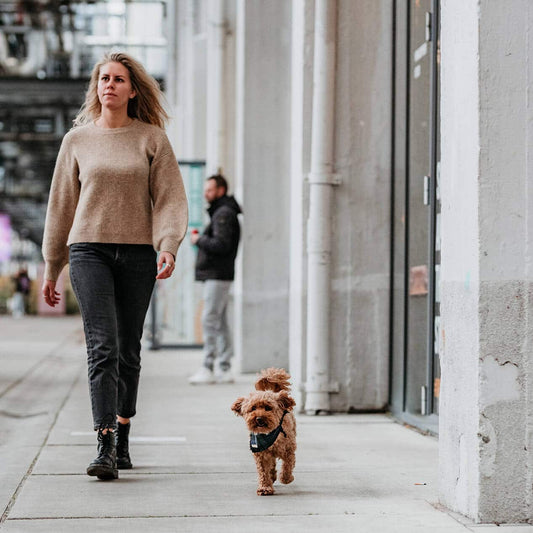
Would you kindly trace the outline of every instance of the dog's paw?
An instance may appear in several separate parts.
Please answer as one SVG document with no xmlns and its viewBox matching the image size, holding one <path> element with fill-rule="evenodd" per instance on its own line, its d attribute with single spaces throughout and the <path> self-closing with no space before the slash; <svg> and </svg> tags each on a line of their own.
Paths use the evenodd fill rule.
<svg viewBox="0 0 533 533">
<path fill-rule="evenodd" d="M 272 487 L 259 487 L 257 490 L 257 494 L 261 496 L 270 495 L 274 494 L 274 488 Z"/>
<path fill-rule="evenodd" d="M 284 475 L 282 474 L 280 477 L 280 482 L 283 484 L 288 484 L 294 481 L 294 477 L 292 474 Z"/>
</svg>

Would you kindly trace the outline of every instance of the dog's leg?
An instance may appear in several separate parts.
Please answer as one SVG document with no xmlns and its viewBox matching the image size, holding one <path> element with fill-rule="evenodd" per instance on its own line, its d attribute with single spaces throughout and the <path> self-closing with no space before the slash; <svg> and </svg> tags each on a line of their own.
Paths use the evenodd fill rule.
<svg viewBox="0 0 533 533">
<path fill-rule="evenodd" d="M 276 463 L 276 459 L 274 457 L 271 471 L 271 475 L 272 483 L 276 482 L 277 476 Z"/>
<path fill-rule="evenodd" d="M 282 464 L 280 476 L 280 482 L 284 484 L 289 484 L 295 479 L 292 473 L 295 466 L 295 447 L 287 447 L 283 456 L 282 457 Z"/>
<path fill-rule="evenodd" d="M 272 471 L 275 470 L 275 459 L 270 453 L 261 452 L 254 455 L 258 474 L 258 484 L 257 495 L 272 495 L 274 492 L 272 476 Z"/>
</svg>

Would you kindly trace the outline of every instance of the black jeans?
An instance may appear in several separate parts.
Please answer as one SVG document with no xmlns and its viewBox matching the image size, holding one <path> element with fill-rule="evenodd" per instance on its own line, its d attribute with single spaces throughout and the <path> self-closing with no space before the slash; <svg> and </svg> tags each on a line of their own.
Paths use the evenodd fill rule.
<svg viewBox="0 0 533 533">
<path fill-rule="evenodd" d="M 95 429 L 116 427 L 116 414 L 127 419 L 135 415 L 140 371 L 140 343 L 145 318 L 157 273 L 156 254 L 151 245 L 110 244 L 98 243 L 75 243 L 70 246 L 70 277 L 82 314 L 88 354 L 88 375 L 94 425 Z"/>
</svg>

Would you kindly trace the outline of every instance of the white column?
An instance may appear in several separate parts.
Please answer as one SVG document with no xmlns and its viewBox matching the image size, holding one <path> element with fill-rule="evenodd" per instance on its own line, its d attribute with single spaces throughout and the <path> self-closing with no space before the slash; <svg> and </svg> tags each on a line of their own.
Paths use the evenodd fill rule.
<svg viewBox="0 0 533 533">
<path fill-rule="evenodd" d="M 244 196 L 244 112 L 245 112 L 243 103 L 245 87 L 244 81 L 245 69 L 245 0 L 237 0 L 235 19 L 235 138 L 235 196 L 241 203 Z M 241 241 L 236 261 L 236 272 L 234 284 L 234 342 L 235 360 L 233 365 L 237 370 L 241 371 L 245 368 L 243 348 L 244 342 L 244 333 L 243 329 L 244 319 L 243 315 L 244 311 L 243 301 L 244 291 L 244 275 L 242 271 L 244 264 L 242 248 L 243 232 L 241 232 Z"/>
<path fill-rule="evenodd" d="M 236 90 L 236 197 L 242 203 L 243 213 L 241 248 L 236 272 L 237 278 L 235 283 L 236 353 L 239 366 L 243 371 L 254 372 L 268 366 L 287 367 L 289 327 L 288 309 L 289 289 L 290 135 L 290 67 L 291 3 L 284 0 L 240 0 L 237 5 L 236 52 L 237 59 Z"/>
<path fill-rule="evenodd" d="M 224 83 L 224 44 L 226 28 L 224 14 L 224 0 L 208 0 L 207 19 L 207 74 L 206 78 L 207 104 L 206 145 L 206 169 L 207 175 L 216 174 L 220 168 L 224 173 L 225 137 L 225 129 L 224 112 L 225 106 Z"/>
<path fill-rule="evenodd" d="M 441 109 L 442 147 L 441 179 L 442 197 L 442 264 L 441 269 L 442 371 L 440 413 L 440 497 L 443 504 L 480 522 L 521 522 L 531 519 L 532 466 L 533 460 L 532 423 L 533 275 L 533 195 L 529 176 L 533 154 L 531 146 L 533 115 L 530 95 L 533 43 L 528 34 L 533 22 L 533 6 L 526 0 L 512 0 L 508 2 L 442 0 L 442 105 Z"/>
<path fill-rule="evenodd" d="M 165 35 L 168 42 L 168 49 L 167 70 L 165 94 L 167 102 L 169 106 L 168 112 L 171 118 L 170 122 L 167 126 L 167 134 L 175 152 L 179 153 L 177 144 L 179 133 L 179 121 L 177 118 L 179 106 L 178 99 L 178 66 L 179 48 L 176 28 L 179 27 L 179 17 L 177 5 L 178 0 L 170 0 L 167 4 L 167 13 Z"/>
<path fill-rule="evenodd" d="M 176 52 L 176 87 L 174 91 L 176 104 L 174 115 L 176 143 L 176 150 L 180 159 L 193 159 L 197 157 L 195 144 L 196 134 L 196 124 L 194 111 L 195 105 L 194 97 L 195 89 L 194 44 L 194 0 L 177 0 L 175 5 L 177 22 L 175 31 L 177 35 Z"/>
</svg>

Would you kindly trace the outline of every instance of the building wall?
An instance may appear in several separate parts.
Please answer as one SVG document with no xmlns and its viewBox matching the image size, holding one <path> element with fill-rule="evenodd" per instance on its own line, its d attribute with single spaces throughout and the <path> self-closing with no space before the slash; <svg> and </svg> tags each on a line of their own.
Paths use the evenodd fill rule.
<svg viewBox="0 0 533 533">
<path fill-rule="evenodd" d="M 335 170 L 342 183 L 333 190 L 333 211 L 330 340 L 330 380 L 339 385 L 339 392 L 331 395 L 331 408 L 335 411 L 384 409 L 388 399 L 388 365 L 390 234 L 390 159 L 392 43 L 392 5 L 386 1 L 338 1 L 337 55 L 335 105 Z M 314 24 L 315 1 L 310 0 L 293 1 L 292 128 L 292 186 L 291 195 L 290 365 L 299 405 L 303 407 L 305 398 L 299 390 L 306 380 L 307 277 L 306 223 L 309 212 L 307 175 L 311 166 Z"/>
<path fill-rule="evenodd" d="M 339 411 L 384 409 L 388 400 L 390 251 L 391 183 L 391 140 L 392 6 L 390 1 L 360 0 L 340 0 L 338 4 L 338 32 L 336 94 L 335 165 L 342 182 L 334 191 L 333 246 L 332 254 L 331 377 L 340 384 L 340 393 L 332 396 L 332 408 Z"/>
<path fill-rule="evenodd" d="M 237 198 L 243 205 L 242 236 L 234 292 L 236 368 L 251 373 L 272 365 L 288 367 L 294 375 L 294 388 L 298 390 L 305 380 L 306 288 L 306 221 L 308 214 L 308 186 L 306 182 L 311 156 L 314 1 L 244 0 L 226 3 L 227 32 L 226 45 L 226 161 L 234 176 L 229 176 Z M 334 191 L 333 243 L 331 292 L 332 304 L 330 351 L 329 355 L 331 379 L 339 384 L 339 392 L 331 397 L 333 411 L 383 409 L 388 397 L 388 348 L 390 237 L 390 158 L 392 39 L 392 6 L 388 0 L 344 0 L 338 2 L 337 76 L 336 81 L 335 169 L 342 182 Z M 205 57 L 198 44 L 179 64 L 177 77 L 187 83 L 186 69 L 192 69 L 193 79 L 182 94 L 183 106 L 192 101 L 195 107 L 205 88 L 196 86 L 204 82 L 201 65 L 193 66 L 190 57 Z M 190 36 L 194 12 L 189 0 L 180 0 L 177 10 Z M 197 127 L 190 153 L 201 158 L 202 127 Z"/>
<path fill-rule="evenodd" d="M 238 366 L 242 371 L 255 371 L 270 365 L 291 366 L 297 389 L 305 379 L 306 279 L 305 223 L 308 211 L 306 178 L 310 165 L 314 1 L 297 2 L 249 0 L 235 3 L 235 10 L 227 5 L 226 74 L 227 167 L 234 161 L 234 185 L 237 198 L 243 205 L 243 231 L 235 287 L 235 338 Z M 390 149 L 391 5 L 386 1 L 359 0 L 338 2 L 338 58 L 336 100 L 336 142 L 335 163 L 343 183 L 335 191 L 332 297 L 333 302 L 330 362 L 332 379 L 340 383 L 340 393 L 333 398 L 333 409 L 382 409 L 387 400 L 388 334 L 388 295 L 390 191 Z M 195 83 L 202 83 L 201 66 L 195 66 Z M 184 0 L 182 11 L 192 19 L 191 6 Z M 203 145 L 200 138 L 191 151 L 197 155 Z M 183 94 L 203 94 L 200 88 Z M 201 49 L 195 49 L 194 56 L 203 57 Z"/>
</svg>

